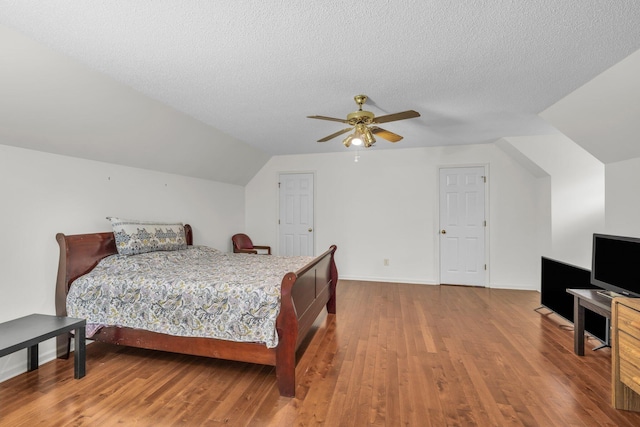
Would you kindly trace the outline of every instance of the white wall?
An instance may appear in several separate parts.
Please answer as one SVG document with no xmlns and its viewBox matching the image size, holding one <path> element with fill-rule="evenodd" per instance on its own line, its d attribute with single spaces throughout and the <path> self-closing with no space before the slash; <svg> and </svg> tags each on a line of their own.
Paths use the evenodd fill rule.
<svg viewBox="0 0 640 427">
<path fill-rule="evenodd" d="M 110 224 L 104 217 L 113 216 L 146 220 L 179 221 L 193 225 L 195 244 L 209 245 L 227 251 L 231 249 L 229 236 L 244 228 L 244 187 L 68 157 L 0 145 L 0 220 L 3 243 L 0 247 L 0 322 L 34 313 L 55 314 L 54 296 L 59 250 L 54 236 L 58 232 L 69 234 L 110 231 Z M 26 351 L 0 358 L 0 381 L 26 370 Z M 54 355 L 53 341 L 40 345 L 41 360 L 51 359 Z"/>
<path fill-rule="evenodd" d="M 507 142 L 520 151 L 550 175 L 551 193 L 551 228 L 550 232 L 551 246 L 542 255 L 589 269 L 591 265 L 592 241 L 592 234 L 603 230 L 605 226 L 605 169 L 604 164 L 563 134 L 537 136 L 504 138 Z"/>
<path fill-rule="evenodd" d="M 636 158 L 629 160 L 607 164 L 606 169 L 606 232 L 610 234 L 627 236 L 640 237 L 640 158 Z"/>
<path fill-rule="evenodd" d="M 537 208 L 541 192 L 536 178 L 493 144 L 394 150 L 360 150 L 360 162 L 354 163 L 355 149 L 339 153 L 273 157 L 246 187 L 246 229 L 254 241 L 277 247 L 278 192 L 277 179 L 280 172 L 315 172 L 315 213 L 316 253 L 323 251 L 331 244 L 337 244 L 338 251 L 336 255 L 340 278 L 431 284 L 439 283 L 438 254 L 438 168 L 444 166 L 489 165 L 489 282 L 492 287 L 536 289 L 539 285 L 537 275 L 540 254 L 539 250 Z M 385 258 L 390 260 L 390 266 L 382 265 Z"/>
</svg>

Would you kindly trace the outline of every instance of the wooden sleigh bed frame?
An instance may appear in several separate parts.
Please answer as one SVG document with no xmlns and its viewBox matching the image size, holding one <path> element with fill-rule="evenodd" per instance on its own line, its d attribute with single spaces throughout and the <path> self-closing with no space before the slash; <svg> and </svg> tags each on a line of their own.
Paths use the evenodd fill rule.
<svg viewBox="0 0 640 427">
<path fill-rule="evenodd" d="M 102 342 L 120 345 L 245 362 L 275 366 L 277 382 L 280 396 L 295 397 L 295 379 L 296 351 L 312 327 L 314 322 L 325 306 L 330 314 L 336 314 L 336 287 L 338 275 L 334 259 L 336 246 L 332 245 L 327 251 L 296 272 L 288 272 L 281 281 L 281 309 L 276 321 L 276 327 L 279 338 L 278 346 L 271 349 L 260 343 L 235 342 L 211 338 L 175 336 L 127 327 L 103 327 L 91 339 Z M 71 283 L 76 279 L 92 270 L 102 258 L 117 253 L 114 234 L 110 232 L 73 235 L 56 234 L 56 239 L 60 247 L 60 253 L 56 289 L 56 312 L 58 316 L 66 316 L 66 299 Z M 71 335 L 67 334 L 57 338 L 57 358 L 69 358 Z M 193 233 L 190 225 L 184 224 L 188 246 L 193 244 Z"/>
</svg>

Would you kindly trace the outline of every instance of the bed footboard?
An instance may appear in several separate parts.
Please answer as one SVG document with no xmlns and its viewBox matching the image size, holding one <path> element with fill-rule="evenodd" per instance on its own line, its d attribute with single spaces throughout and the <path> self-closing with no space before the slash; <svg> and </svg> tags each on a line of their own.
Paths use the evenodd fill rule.
<svg viewBox="0 0 640 427">
<path fill-rule="evenodd" d="M 282 396 L 295 397 L 295 379 L 296 351 L 317 318 L 326 305 L 328 313 L 335 314 L 336 310 L 336 288 L 338 276 L 334 258 L 336 246 L 332 245 L 326 252 L 318 257 L 312 262 L 295 273 L 288 273 L 283 279 L 281 286 L 281 311 L 276 323 L 276 327 L 279 335 L 279 343 L 276 349 L 276 373 L 279 391 Z"/>
</svg>

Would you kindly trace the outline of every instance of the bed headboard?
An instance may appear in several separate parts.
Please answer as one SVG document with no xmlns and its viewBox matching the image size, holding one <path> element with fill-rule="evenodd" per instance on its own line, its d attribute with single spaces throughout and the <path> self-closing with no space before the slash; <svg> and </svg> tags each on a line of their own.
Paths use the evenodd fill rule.
<svg viewBox="0 0 640 427">
<path fill-rule="evenodd" d="M 61 316 L 66 316 L 66 297 L 71 283 L 76 279 L 92 270 L 100 260 L 107 256 L 117 253 L 115 238 L 113 232 L 71 235 L 57 234 L 56 239 L 60 248 L 60 253 L 56 289 L 56 315 Z M 184 224 L 187 245 L 193 245 L 193 231 L 189 224 Z"/>
</svg>

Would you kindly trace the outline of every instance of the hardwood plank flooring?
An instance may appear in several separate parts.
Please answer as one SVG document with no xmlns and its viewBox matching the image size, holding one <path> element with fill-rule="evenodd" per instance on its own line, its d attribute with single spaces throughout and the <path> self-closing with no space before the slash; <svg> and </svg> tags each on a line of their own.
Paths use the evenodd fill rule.
<svg viewBox="0 0 640 427">
<path fill-rule="evenodd" d="M 338 288 L 338 314 L 321 316 L 298 359 L 296 399 L 279 397 L 272 367 L 112 346 L 98 343 L 87 346 L 87 377 L 73 380 L 73 358 L 45 363 L 37 370 L 0 383 L 0 426 L 129 426 L 314 426 L 639 426 L 640 414 L 612 409 L 610 402 L 611 349 L 590 350 L 600 342 L 588 339 L 584 358 L 573 354 L 573 333 L 562 319 L 544 309 L 537 313 L 540 298 L 537 292 L 449 286 L 433 286 L 340 280 Z"/>
</svg>

